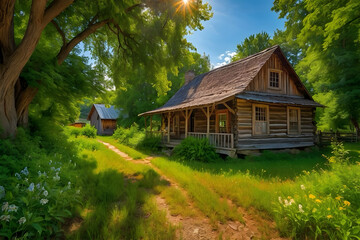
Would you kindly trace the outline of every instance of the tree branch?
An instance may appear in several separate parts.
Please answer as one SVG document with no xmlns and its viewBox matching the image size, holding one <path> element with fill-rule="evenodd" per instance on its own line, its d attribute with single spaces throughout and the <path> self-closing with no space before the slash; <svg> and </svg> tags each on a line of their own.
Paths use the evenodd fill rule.
<svg viewBox="0 0 360 240">
<path fill-rule="evenodd" d="M 63 31 L 55 20 L 52 20 L 51 22 L 55 27 L 58 32 L 62 38 L 63 45 L 64 47 L 67 43 L 66 37 L 64 31 Z"/>
<path fill-rule="evenodd" d="M 52 20 L 57 16 L 75 1 L 73 0 L 55 0 L 51 2 L 51 3 L 46 9 L 44 13 L 43 19 L 43 23 L 44 27 Z"/>
<path fill-rule="evenodd" d="M 14 12 L 15 0 L 10 0 L 12 1 L 1 1 L 0 4 L 0 64 L 2 64 L 6 61 L 7 57 L 11 55 L 15 49 L 14 32 L 13 20 Z"/>
<path fill-rule="evenodd" d="M 90 25 L 84 30 L 77 35 L 63 47 L 60 51 L 57 56 L 57 61 L 59 65 L 63 62 L 71 51 L 75 46 L 97 30 L 106 24 L 110 21 L 110 19 L 106 19 Z"/>
<path fill-rule="evenodd" d="M 131 11 L 137 7 L 141 6 L 142 4 L 143 6 L 143 3 L 139 3 L 137 4 L 133 4 L 135 5 L 131 6 L 124 11 L 127 13 Z"/>
</svg>

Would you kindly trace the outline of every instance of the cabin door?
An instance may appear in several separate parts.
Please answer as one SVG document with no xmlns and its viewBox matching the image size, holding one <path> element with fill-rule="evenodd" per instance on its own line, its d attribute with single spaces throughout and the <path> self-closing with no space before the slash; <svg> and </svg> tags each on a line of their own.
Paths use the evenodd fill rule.
<svg viewBox="0 0 360 240">
<path fill-rule="evenodd" d="M 254 135 L 264 135 L 268 134 L 269 128 L 268 123 L 269 125 L 269 117 L 268 110 L 268 106 L 259 105 L 255 105 L 257 106 L 254 106 L 254 116 L 253 114 L 254 122 L 254 126 L 253 124 L 254 129 L 253 131 Z"/>
</svg>

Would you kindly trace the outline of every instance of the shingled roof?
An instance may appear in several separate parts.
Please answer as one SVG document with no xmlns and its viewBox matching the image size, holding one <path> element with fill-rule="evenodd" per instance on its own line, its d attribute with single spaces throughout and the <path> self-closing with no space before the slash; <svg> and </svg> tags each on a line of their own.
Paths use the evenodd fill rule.
<svg viewBox="0 0 360 240">
<path fill-rule="evenodd" d="M 103 119 L 109 119 L 116 120 L 119 116 L 120 111 L 118 110 L 112 105 L 110 107 L 106 107 L 106 105 L 104 104 L 93 104 L 88 116 L 88 120 L 90 120 L 92 114 L 95 108 L 98 113 L 100 118 Z"/>
<path fill-rule="evenodd" d="M 165 105 L 157 109 L 140 114 L 139 116 L 150 115 L 175 110 L 185 109 L 185 108 L 202 106 L 223 101 L 238 94 L 242 93 L 272 55 L 273 53 L 277 52 L 281 55 L 284 56 L 281 50 L 279 46 L 276 45 L 260 52 L 234 62 L 200 75 L 196 77 L 188 83 L 183 86 Z M 299 79 L 294 70 L 291 74 L 295 75 L 298 80 L 297 85 L 303 89 L 311 101 L 312 99 Z M 284 59 L 288 65 L 290 65 L 284 57 Z"/>
</svg>

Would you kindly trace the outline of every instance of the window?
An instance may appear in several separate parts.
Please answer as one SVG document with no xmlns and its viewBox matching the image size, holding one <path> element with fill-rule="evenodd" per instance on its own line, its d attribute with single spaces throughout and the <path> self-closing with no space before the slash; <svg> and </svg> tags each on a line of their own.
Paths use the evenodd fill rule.
<svg viewBox="0 0 360 240">
<path fill-rule="evenodd" d="M 261 105 L 253 104 L 253 135 L 264 135 L 269 134 L 269 107 L 266 105 Z"/>
<path fill-rule="evenodd" d="M 229 117 L 229 113 L 227 109 L 226 111 L 225 109 L 223 110 L 218 110 L 216 113 L 216 132 L 219 133 L 229 133 L 230 131 Z"/>
<path fill-rule="evenodd" d="M 281 84 L 281 70 L 274 69 L 270 69 L 269 72 L 269 88 L 276 89 L 278 89 L 279 91 Z"/>
<path fill-rule="evenodd" d="M 221 114 L 219 114 L 219 126 L 218 124 L 219 129 L 219 133 L 226 133 L 227 131 L 227 114 L 225 113 Z"/>
<path fill-rule="evenodd" d="M 301 130 L 301 121 L 300 119 L 301 117 L 299 108 L 289 107 L 288 108 L 288 134 L 300 134 Z"/>
</svg>

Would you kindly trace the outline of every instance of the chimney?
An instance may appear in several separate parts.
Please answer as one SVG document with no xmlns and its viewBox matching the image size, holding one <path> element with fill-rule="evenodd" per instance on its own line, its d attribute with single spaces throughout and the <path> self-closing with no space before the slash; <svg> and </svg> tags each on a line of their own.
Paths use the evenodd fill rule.
<svg viewBox="0 0 360 240">
<path fill-rule="evenodd" d="M 185 75 L 185 80 L 184 85 L 188 84 L 191 80 L 193 80 L 195 77 L 196 76 L 194 71 L 192 70 L 190 70 L 186 72 Z"/>
</svg>

